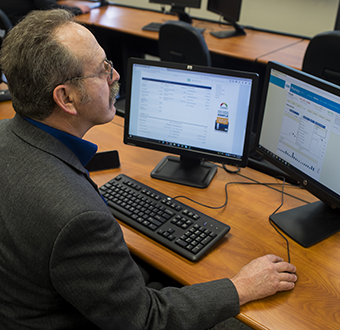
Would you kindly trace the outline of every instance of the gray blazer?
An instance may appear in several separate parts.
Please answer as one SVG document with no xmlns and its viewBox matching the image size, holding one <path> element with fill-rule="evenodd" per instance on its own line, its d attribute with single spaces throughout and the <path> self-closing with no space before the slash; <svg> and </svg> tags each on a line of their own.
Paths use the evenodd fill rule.
<svg viewBox="0 0 340 330">
<path fill-rule="evenodd" d="M 96 187 L 74 153 L 58 140 L 16 115 L 14 119 L 0 120 L 0 280 L 0 329 L 99 329 L 131 330 L 142 329 L 207 329 L 229 317 L 239 313 L 238 295 L 231 281 L 226 279 L 180 288 L 168 288 L 158 291 L 146 287 L 139 268 L 131 258 L 119 226 L 100 196 Z"/>
</svg>

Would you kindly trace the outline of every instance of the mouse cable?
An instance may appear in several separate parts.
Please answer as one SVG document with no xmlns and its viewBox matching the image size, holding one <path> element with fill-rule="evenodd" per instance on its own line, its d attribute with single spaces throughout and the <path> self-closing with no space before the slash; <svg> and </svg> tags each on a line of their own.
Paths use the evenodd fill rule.
<svg viewBox="0 0 340 330">
<path fill-rule="evenodd" d="M 289 242 L 287 238 L 282 234 L 272 220 L 271 217 L 273 215 L 283 206 L 284 202 L 284 193 L 285 179 L 286 178 L 282 177 L 283 180 L 282 185 L 281 203 L 278 207 L 269 217 L 269 222 L 271 225 L 280 236 L 286 241 L 287 253 L 288 259 L 288 263 L 290 263 L 290 253 Z"/>
<path fill-rule="evenodd" d="M 285 182 L 285 177 L 283 176 L 275 177 L 275 178 L 280 179 L 282 179 L 283 183 L 282 184 L 282 191 L 281 189 L 282 195 L 281 204 L 269 217 L 269 222 L 271 225 L 282 238 L 286 241 L 287 249 L 288 262 L 289 264 L 291 259 L 290 256 L 289 240 L 281 233 L 275 224 L 271 219 L 271 216 L 278 212 L 279 209 L 283 206 L 284 200 L 284 195 L 286 195 L 308 204 L 310 203 L 300 198 L 285 192 L 284 190 Z M 238 173 L 238 175 L 255 182 L 259 182 L 258 181 Z M 280 191 L 274 187 L 272 187 L 268 185 L 267 187 L 276 191 Z"/>
<path fill-rule="evenodd" d="M 262 183 L 255 180 L 251 180 L 255 182 L 229 182 L 225 184 L 225 191 L 226 199 L 223 205 L 219 206 L 210 206 L 196 201 L 186 196 L 176 196 L 172 198 L 177 200 L 181 198 L 186 199 L 201 206 L 211 209 L 219 209 L 223 208 L 227 205 L 228 201 L 228 193 L 227 189 L 229 185 L 233 184 L 246 185 L 262 185 L 271 188 L 273 188 L 269 186 L 275 185 L 279 185 L 283 187 L 281 191 L 276 189 L 275 190 L 279 192 L 281 192 L 281 203 L 275 211 L 271 214 L 269 218 L 269 222 L 271 225 L 275 230 L 286 242 L 287 248 L 288 261 L 290 264 L 290 255 L 289 242 L 287 238 L 277 229 L 275 225 L 270 218 L 273 214 L 274 214 L 283 206 L 284 202 L 284 197 L 285 193 L 284 191 L 285 179 L 286 178 L 282 177 L 283 182 L 281 183 Z"/>
</svg>

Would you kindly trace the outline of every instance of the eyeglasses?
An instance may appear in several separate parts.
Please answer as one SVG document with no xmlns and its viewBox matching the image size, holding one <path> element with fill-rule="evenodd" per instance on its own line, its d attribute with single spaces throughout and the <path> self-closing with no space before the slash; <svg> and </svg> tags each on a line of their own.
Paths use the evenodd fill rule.
<svg viewBox="0 0 340 330">
<path fill-rule="evenodd" d="M 81 80 L 83 79 L 95 77 L 103 75 L 109 75 L 109 82 L 112 83 L 113 81 L 113 76 L 114 68 L 113 64 L 111 60 L 105 59 L 104 62 L 104 68 L 106 72 L 101 73 L 93 75 L 86 76 L 80 77 L 75 77 L 67 79 L 65 82 L 73 80 Z"/>
</svg>

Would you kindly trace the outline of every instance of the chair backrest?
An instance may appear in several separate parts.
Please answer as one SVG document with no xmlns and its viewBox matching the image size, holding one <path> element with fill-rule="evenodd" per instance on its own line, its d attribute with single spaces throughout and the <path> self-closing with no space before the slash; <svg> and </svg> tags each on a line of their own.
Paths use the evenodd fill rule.
<svg viewBox="0 0 340 330">
<path fill-rule="evenodd" d="M 3 31 L 7 32 L 13 27 L 11 22 L 7 15 L 0 9 L 0 29 L 5 30 Z"/>
<path fill-rule="evenodd" d="M 211 57 L 203 35 L 191 25 L 182 21 L 168 21 L 161 26 L 159 33 L 159 55 L 162 61 L 178 62 L 182 63 L 207 66 L 211 66 Z"/>
<path fill-rule="evenodd" d="M 303 62 L 302 70 L 313 75 L 333 83 L 340 85 L 340 31 L 329 31 L 318 34 L 312 38 L 306 50 Z"/>
<path fill-rule="evenodd" d="M 13 26 L 10 20 L 6 14 L 0 8 L 0 47 L 2 43 L 2 41 L 7 33 Z"/>
</svg>

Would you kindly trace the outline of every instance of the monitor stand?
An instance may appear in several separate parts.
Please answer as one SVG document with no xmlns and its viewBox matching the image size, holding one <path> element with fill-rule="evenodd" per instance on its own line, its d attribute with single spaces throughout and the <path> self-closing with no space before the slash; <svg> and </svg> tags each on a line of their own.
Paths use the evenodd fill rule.
<svg viewBox="0 0 340 330">
<path fill-rule="evenodd" d="M 228 30 L 214 31 L 210 33 L 213 36 L 217 38 L 222 39 L 231 37 L 238 36 L 246 35 L 244 28 L 235 22 L 234 22 L 230 24 L 232 24 L 235 30 Z"/>
<path fill-rule="evenodd" d="M 309 204 L 286 211 L 272 215 L 270 218 L 274 223 L 279 228 L 296 242 L 304 247 L 309 247 L 334 234 L 340 230 L 340 209 L 333 209 L 331 208 L 321 201 L 320 201 Z"/>
<path fill-rule="evenodd" d="M 162 160 L 155 168 L 151 173 L 151 177 L 158 179 L 181 184 L 195 187 L 200 188 L 207 188 L 216 173 L 217 169 L 216 165 L 211 163 L 200 161 L 202 160 L 185 157 L 166 156 Z"/>
<path fill-rule="evenodd" d="M 185 7 L 180 6 L 172 5 L 170 12 L 173 13 L 174 13 L 178 16 L 179 20 L 187 23 L 192 24 L 192 20 L 190 16 L 190 15 L 185 12 Z"/>
</svg>

